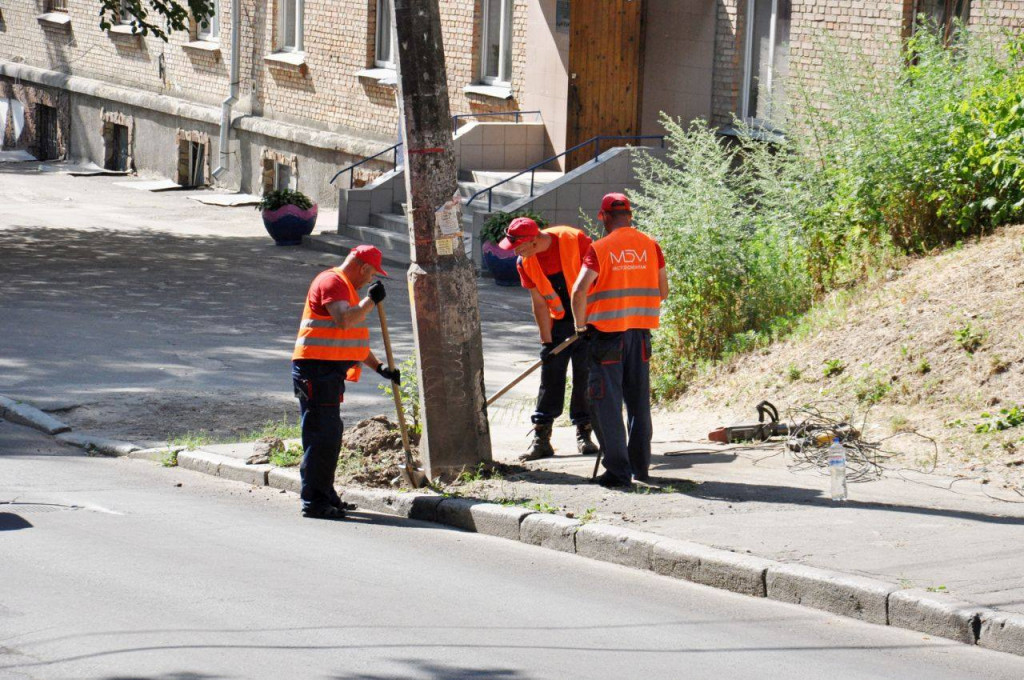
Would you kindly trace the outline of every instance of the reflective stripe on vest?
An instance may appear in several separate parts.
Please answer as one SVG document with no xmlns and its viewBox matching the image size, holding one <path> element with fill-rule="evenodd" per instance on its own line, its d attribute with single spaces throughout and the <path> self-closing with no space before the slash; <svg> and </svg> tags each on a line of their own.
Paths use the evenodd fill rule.
<svg viewBox="0 0 1024 680">
<path fill-rule="evenodd" d="M 661 300 L 660 296 L 657 249 L 656 243 L 653 239 L 631 227 L 624 227 L 595 242 L 593 246 L 598 258 L 598 276 L 587 297 L 587 322 L 603 332 L 618 332 L 630 329 L 653 329 L 659 326 Z"/>
<path fill-rule="evenodd" d="M 578 238 L 580 230 L 566 226 L 554 226 L 542 231 L 557 240 L 562 273 L 567 286 L 570 290 L 578 275 L 582 265 L 579 251 Z M 523 269 L 535 285 L 548 307 L 550 316 L 554 319 L 562 319 L 565 315 L 565 310 L 560 299 L 543 270 L 537 257 L 532 256 L 522 259 Z"/>
<path fill-rule="evenodd" d="M 335 361 L 349 361 L 360 362 L 369 355 L 369 328 L 364 325 L 346 329 L 339 328 L 330 316 L 322 316 L 312 312 L 309 293 L 307 296 L 292 359 L 311 359 Z M 359 299 L 355 289 L 339 268 L 329 270 L 342 281 L 347 291 L 346 300 L 349 305 L 358 305 Z M 348 370 L 346 380 L 357 382 L 361 373 L 361 367 L 358 363 Z"/>
</svg>

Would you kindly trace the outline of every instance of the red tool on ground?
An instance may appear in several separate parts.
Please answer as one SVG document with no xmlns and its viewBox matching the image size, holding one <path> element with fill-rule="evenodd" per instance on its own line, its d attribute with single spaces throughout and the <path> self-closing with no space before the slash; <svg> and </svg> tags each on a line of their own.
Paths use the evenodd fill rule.
<svg viewBox="0 0 1024 680">
<path fill-rule="evenodd" d="M 708 438 L 712 441 L 724 443 L 732 443 L 744 441 L 764 441 L 773 436 L 787 436 L 791 433 L 789 424 L 779 422 L 779 413 L 775 406 L 767 401 L 762 401 L 756 407 L 759 419 L 757 423 L 742 423 L 719 428 L 709 433 Z"/>
</svg>

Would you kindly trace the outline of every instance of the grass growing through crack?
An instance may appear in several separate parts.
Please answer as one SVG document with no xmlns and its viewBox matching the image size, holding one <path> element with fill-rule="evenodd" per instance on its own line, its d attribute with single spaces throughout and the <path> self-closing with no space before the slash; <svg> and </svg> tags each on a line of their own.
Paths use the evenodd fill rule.
<svg viewBox="0 0 1024 680">
<path fill-rule="evenodd" d="M 190 431 L 172 438 L 168 444 L 168 448 L 178 448 L 188 450 L 194 450 L 206 445 L 214 443 L 212 435 L 207 430 L 201 430 L 197 431 Z"/>
<path fill-rule="evenodd" d="M 279 467 L 292 467 L 299 464 L 303 456 L 304 452 L 301 446 L 297 444 L 292 444 L 282 449 L 278 449 L 272 452 L 270 456 L 270 463 Z"/>
<path fill-rule="evenodd" d="M 285 440 L 290 439 L 296 439 L 301 437 L 301 423 L 297 420 L 293 420 L 287 417 L 283 417 L 279 420 L 269 420 L 249 432 L 245 433 L 241 436 L 241 441 L 256 441 L 263 438 L 272 437 Z"/>
<path fill-rule="evenodd" d="M 161 458 L 161 465 L 164 467 L 176 467 L 178 464 L 178 450 L 169 448 L 165 452 Z"/>
</svg>

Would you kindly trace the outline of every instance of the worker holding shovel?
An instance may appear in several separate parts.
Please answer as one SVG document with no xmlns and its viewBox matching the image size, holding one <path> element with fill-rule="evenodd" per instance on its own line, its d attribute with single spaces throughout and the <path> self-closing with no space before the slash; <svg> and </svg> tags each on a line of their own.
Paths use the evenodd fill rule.
<svg viewBox="0 0 1024 680">
<path fill-rule="evenodd" d="M 568 368 L 571 362 L 573 370 L 573 384 L 570 402 L 570 419 L 576 427 L 578 452 L 582 454 L 596 454 L 599 450 L 592 440 L 591 421 L 586 399 L 588 375 L 584 343 L 578 341 L 558 350 L 560 345 L 575 334 L 569 288 L 579 275 L 582 258 L 591 246 L 591 239 L 580 230 L 565 226 L 557 226 L 541 230 L 533 219 L 519 216 L 511 221 L 499 246 L 519 254 L 518 269 L 522 286 L 530 291 L 534 315 L 540 335 L 541 381 L 534 414 L 531 419 L 534 425 L 533 437 L 530 448 L 521 460 L 533 460 L 553 456 L 554 450 L 550 442 L 554 420 L 562 414 Z"/>
<path fill-rule="evenodd" d="M 346 381 L 358 382 L 363 363 L 394 384 L 400 384 L 400 369 L 386 367 L 370 350 L 366 316 L 387 297 L 383 284 L 378 281 L 369 286 L 367 297 L 360 298 L 358 291 L 371 282 L 377 274 L 387 275 L 381 266 L 382 254 L 377 248 L 364 244 L 352 249 L 341 266 L 326 270 L 315 277 L 308 291 L 292 359 L 292 374 L 294 389 L 300 405 L 302 443 L 304 454 L 300 469 L 302 512 L 305 517 L 339 520 L 345 516 L 344 507 L 334 488 L 335 471 L 340 452 L 343 427 L 340 412 Z"/>
</svg>

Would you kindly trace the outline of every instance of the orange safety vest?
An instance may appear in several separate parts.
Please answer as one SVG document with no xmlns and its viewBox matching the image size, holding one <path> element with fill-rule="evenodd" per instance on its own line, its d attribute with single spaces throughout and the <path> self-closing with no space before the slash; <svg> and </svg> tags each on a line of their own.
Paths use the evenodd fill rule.
<svg viewBox="0 0 1024 680">
<path fill-rule="evenodd" d="M 593 243 L 599 266 L 598 277 L 588 292 L 587 303 L 587 322 L 602 332 L 617 332 L 633 329 L 653 329 L 659 326 L 660 305 L 659 272 L 656 241 L 632 227 L 622 227 Z"/>
<path fill-rule="evenodd" d="M 369 328 L 364 325 L 347 329 L 338 327 L 332 317 L 314 314 L 311 307 L 308 293 L 292 358 L 293 359 L 311 359 L 335 361 L 351 361 L 362 362 L 369 354 Z M 344 284 L 347 290 L 347 302 L 353 306 L 359 304 L 359 298 L 354 287 L 338 267 L 331 270 Z M 361 365 L 357 363 L 347 371 L 346 380 L 357 383 L 361 373 Z"/>
<path fill-rule="evenodd" d="M 581 258 L 579 253 L 578 236 L 580 231 L 574 228 L 566 226 L 554 226 L 542 231 L 557 240 L 562 271 L 567 287 L 571 290 L 572 286 L 579 274 L 581 267 Z M 561 300 L 545 274 L 537 256 L 531 256 L 523 259 L 522 264 L 524 270 L 536 287 L 549 309 L 550 316 L 554 319 L 563 319 L 566 313 Z"/>
</svg>

